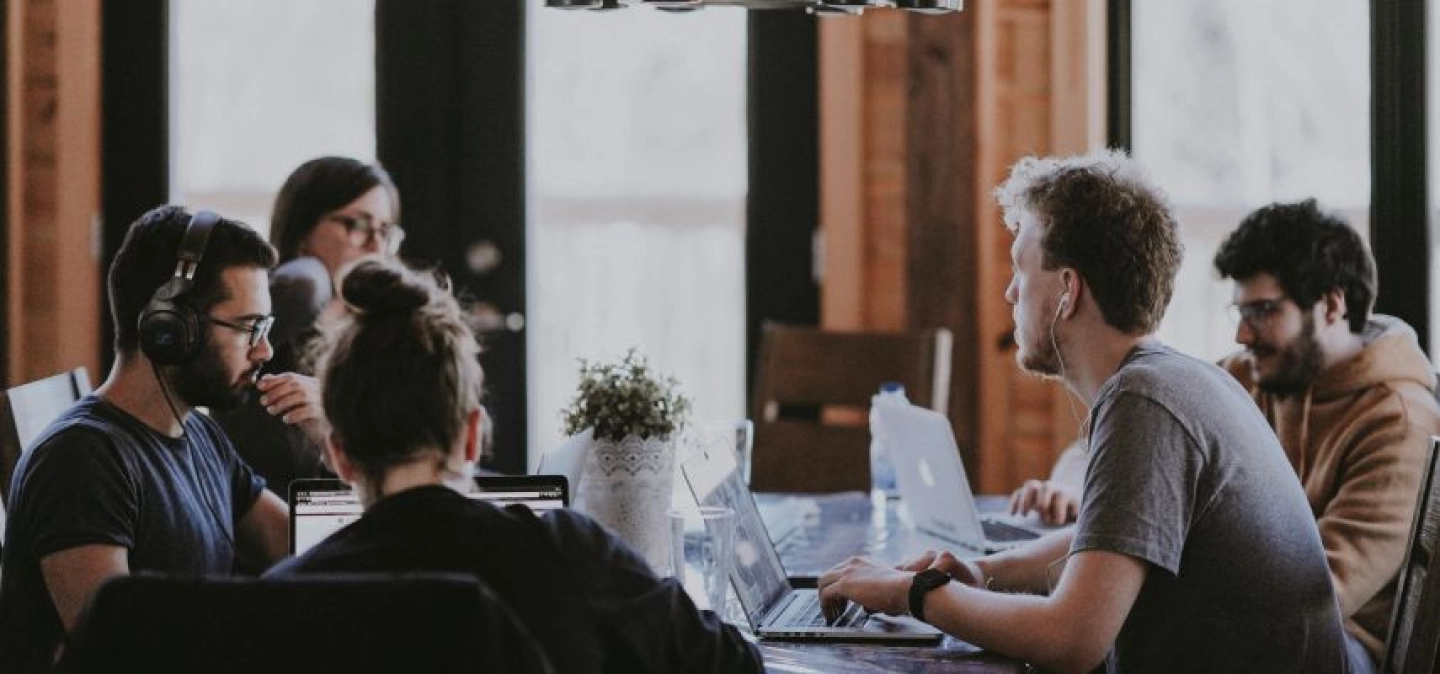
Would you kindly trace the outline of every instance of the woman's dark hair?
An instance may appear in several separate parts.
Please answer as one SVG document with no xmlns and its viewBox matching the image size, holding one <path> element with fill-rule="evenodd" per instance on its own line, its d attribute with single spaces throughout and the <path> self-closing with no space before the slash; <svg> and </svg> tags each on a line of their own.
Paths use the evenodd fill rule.
<svg viewBox="0 0 1440 674">
<path fill-rule="evenodd" d="M 1219 247 L 1213 264 L 1221 277 L 1244 281 L 1262 273 L 1273 275 L 1288 297 L 1302 308 L 1311 307 L 1330 291 L 1339 290 L 1345 297 L 1348 312 L 1347 319 L 1351 333 L 1362 333 L 1368 320 L 1377 291 L 1375 262 L 1357 232 L 1340 217 L 1322 212 L 1313 198 L 1296 203 L 1274 203 L 1249 214 Z"/>
<path fill-rule="evenodd" d="M 292 172 L 281 188 L 276 198 L 271 220 L 270 241 L 278 249 L 281 264 L 300 256 L 301 245 L 323 216 L 348 204 L 378 186 L 383 186 L 389 194 L 397 224 L 400 217 L 400 201 L 398 191 L 389 174 L 378 164 L 367 164 L 350 158 L 329 156 L 309 160 Z"/>
<path fill-rule="evenodd" d="M 416 272 L 395 261 L 367 257 L 354 265 L 341 281 L 341 295 L 350 312 L 325 328 L 316 371 L 322 384 L 324 410 L 346 454 L 374 483 L 379 484 L 388 469 L 418 459 L 423 453 L 436 452 L 440 463 L 464 430 L 467 414 L 479 408 L 484 375 L 478 361 L 479 346 L 448 286 L 433 275 Z"/>
</svg>

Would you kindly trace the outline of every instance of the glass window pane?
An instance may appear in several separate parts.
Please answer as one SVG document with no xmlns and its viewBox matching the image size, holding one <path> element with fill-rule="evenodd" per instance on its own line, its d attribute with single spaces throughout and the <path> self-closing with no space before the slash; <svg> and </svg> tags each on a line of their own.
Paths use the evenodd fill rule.
<svg viewBox="0 0 1440 674">
<path fill-rule="evenodd" d="M 1369 4 L 1352 0 L 1174 0 L 1133 3 L 1133 47 L 1134 153 L 1168 192 L 1185 232 L 1186 255 L 1173 301 L 1160 330 L 1162 340 L 1194 355 L 1214 360 L 1235 349 L 1234 329 L 1221 310 L 1231 299 L 1231 283 L 1215 279 L 1212 262 L 1217 246 L 1250 210 L 1272 202 L 1316 197 L 1325 210 L 1341 212 L 1367 239 L 1370 197 L 1369 116 Z"/>
<path fill-rule="evenodd" d="M 744 416 L 744 222 L 747 168 L 745 107 L 746 17 L 743 11 L 721 8 L 678 14 L 634 7 L 610 12 L 535 10 L 529 14 L 529 127 L 531 216 L 528 232 L 529 433 L 532 462 L 561 439 L 559 410 L 573 397 L 578 378 L 577 358 L 615 360 L 635 346 L 659 371 L 675 375 L 695 404 L 695 419 Z"/>
<path fill-rule="evenodd" d="M 374 92 L 374 3 L 345 0 L 245 0 L 187 0 L 171 3 L 171 181 L 171 200 L 215 208 L 267 232 L 274 195 L 290 171 L 307 159 L 328 154 L 345 155 L 372 162 L 375 155 Z"/>
</svg>

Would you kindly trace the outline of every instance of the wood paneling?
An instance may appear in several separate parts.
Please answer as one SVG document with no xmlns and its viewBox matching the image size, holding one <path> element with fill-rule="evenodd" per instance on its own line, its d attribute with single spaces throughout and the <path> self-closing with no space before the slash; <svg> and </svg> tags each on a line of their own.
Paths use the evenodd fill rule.
<svg viewBox="0 0 1440 674">
<path fill-rule="evenodd" d="M 822 25 L 822 171 L 825 247 L 822 325 L 830 327 L 890 329 L 948 326 L 955 336 L 950 416 L 978 489 L 988 492 L 1008 491 L 1025 478 L 1046 474 L 1059 450 L 1073 435 L 1084 410 L 1070 403 L 1059 385 L 1022 374 L 1014 364 L 1010 307 L 1002 298 L 1010 273 L 1008 250 L 1011 243 L 991 194 L 1015 160 L 1025 155 L 1084 152 L 1100 146 L 1103 121 L 1103 7 L 1100 0 L 973 0 L 960 15 L 927 16 L 876 10 L 846 26 Z M 850 198 L 858 179 L 860 204 Z M 831 163 L 859 162 L 858 170 Z M 839 137 L 844 129 L 860 138 Z"/>
<path fill-rule="evenodd" d="M 7 133 L 13 141 L 8 149 L 7 230 L 8 315 L 7 378 L 10 382 L 28 381 L 81 365 L 98 370 L 99 257 L 95 237 L 99 209 L 100 99 L 99 71 L 100 29 L 100 0 L 35 0 L 8 4 L 7 98 L 11 104 Z"/>
</svg>

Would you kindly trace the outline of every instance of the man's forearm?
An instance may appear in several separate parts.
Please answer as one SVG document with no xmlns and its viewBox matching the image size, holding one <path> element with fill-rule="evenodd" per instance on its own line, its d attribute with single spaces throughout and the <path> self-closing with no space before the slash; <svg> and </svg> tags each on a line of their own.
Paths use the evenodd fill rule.
<svg viewBox="0 0 1440 674">
<path fill-rule="evenodd" d="M 983 582 L 989 590 L 1045 595 L 1049 593 L 1063 570 L 1073 536 L 1073 530 L 1067 529 L 1053 532 L 1018 548 L 979 559 L 975 561 L 985 576 Z"/>
</svg>

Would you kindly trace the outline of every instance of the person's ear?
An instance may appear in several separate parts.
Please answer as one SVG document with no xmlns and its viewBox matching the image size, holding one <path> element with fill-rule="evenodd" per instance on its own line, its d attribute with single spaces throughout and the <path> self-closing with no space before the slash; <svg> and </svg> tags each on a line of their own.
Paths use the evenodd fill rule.
<svg viewBox="0 0 1440 674">
<path fill-rule="evenodd" d="M 1340 290 L 1336 289 L 1327 292 L 1323 297 L 1325 317 L 1327 324 L 1339 322 L 1344 322 L 1348 320 L 1348 305 L 1344 293 Z"/>
<path fill-rule="evenodd" d="M 1057 302 L 1057 312 L 1064 312 L 1072 307 L 1072 302 L 1075 296 L 1074 287 L 1075 276 L 1073 272 L 1069 270 L 1062 270 L 1061 275 L 1063 290 Z"/>
<path fill-rule="evenodd" d="M 481 436 L 484 419 L 484 414 L 481 408 L 477 408 L 470 411 L 466 416 L 464 434 L 464 461 L 472 464 L 478 461 L 481 453 Z"/>
</svg>

